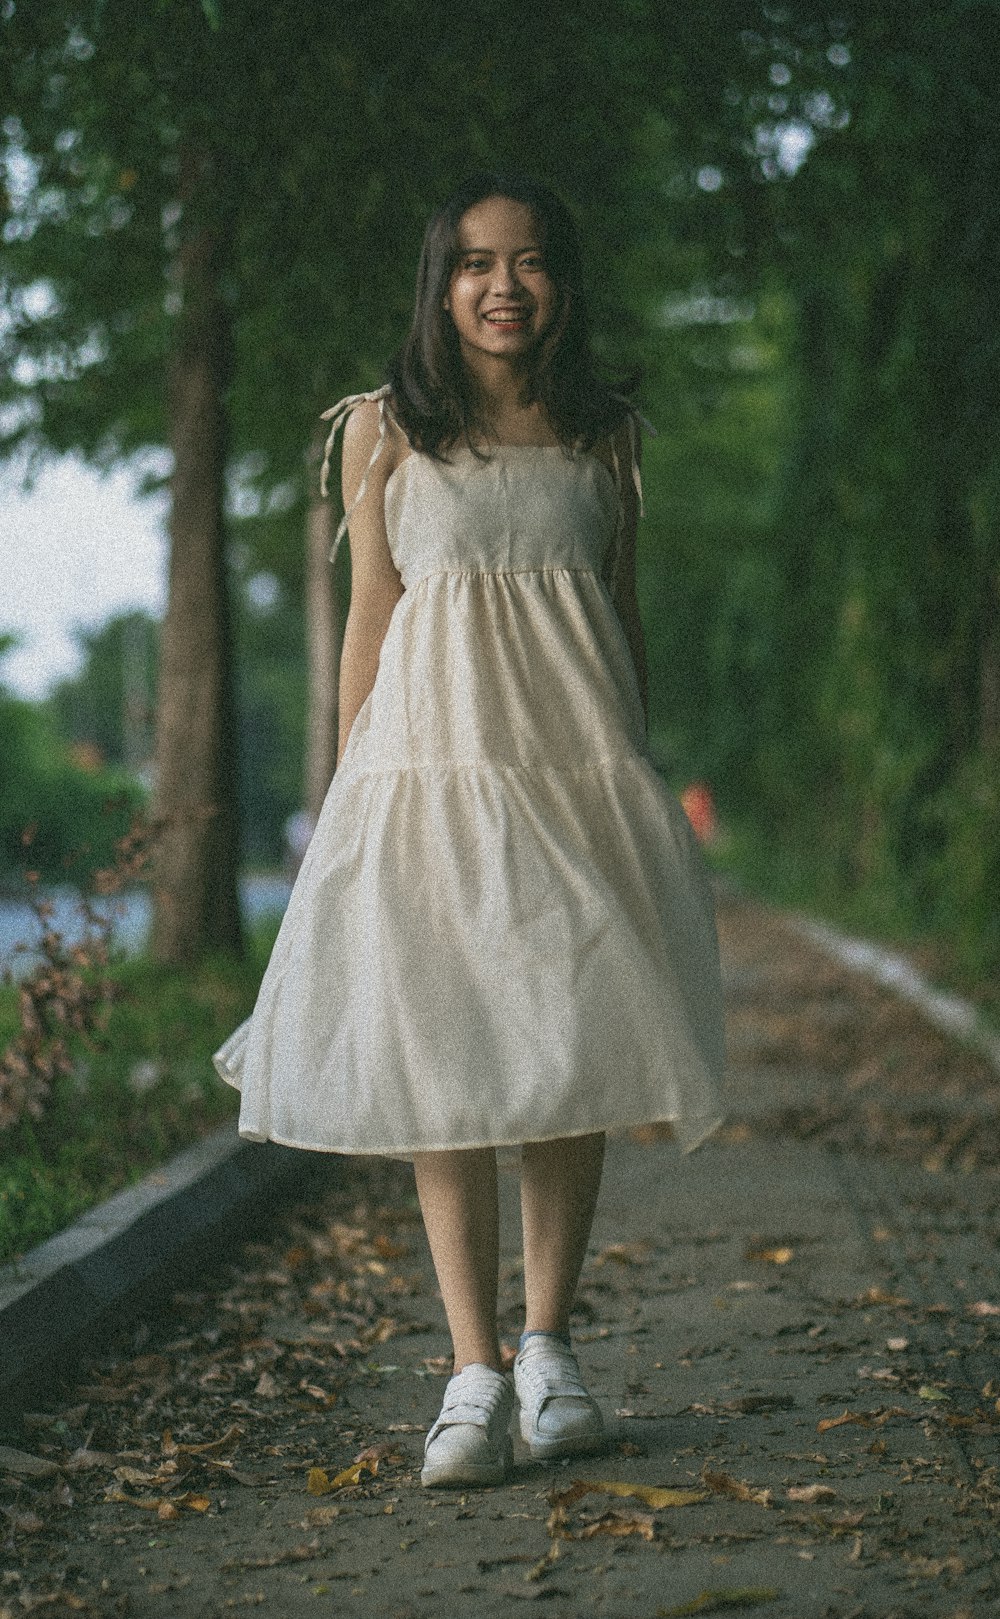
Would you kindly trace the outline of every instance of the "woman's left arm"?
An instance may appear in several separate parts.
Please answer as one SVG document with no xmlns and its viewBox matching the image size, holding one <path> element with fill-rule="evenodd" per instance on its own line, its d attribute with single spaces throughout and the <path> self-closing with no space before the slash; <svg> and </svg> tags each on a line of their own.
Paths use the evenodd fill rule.
<svg viewBox="0 0 1000 1619">
<path fill-rule="evenodd" d="M 647 732 L 649 724 L 648 693 L 648 671 L 645 640 L 639 612 L 636 588 L 637 531 L 639 512 L 639 498 L 632 475 L 632 437 L 627 419 L 616 431 L 613 441 L 621 471 L 621 495 L 623 507 L 622 529 L 620 534 L 616 576 L 613 582 L 612 599 L 627 640 L 637 675 Z M 636 459 L 641 459 L 641 435 L 636 435 Z"/>
</svg>

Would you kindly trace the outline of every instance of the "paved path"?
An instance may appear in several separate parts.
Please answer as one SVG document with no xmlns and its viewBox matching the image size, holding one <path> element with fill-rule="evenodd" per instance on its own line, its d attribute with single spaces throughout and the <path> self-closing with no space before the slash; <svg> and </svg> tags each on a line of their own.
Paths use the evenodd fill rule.
<svg viewBox="0 0 1000 1619">
<path fill-rule="evenodd" d="M 582 1364 L 614 1427 L 607 1457 L 553 1468 L 531 1462 L 518 1441 L 516 1477 L 506 1488 L 459 1493 L 419 1489 L 422 1435 L 437 1411 L 446 1371 L 441 1312 L 407 1166 L 355 1161 L 321 1201 L 294 1211 L 271 1241 L 165 1303 L 162 1317 L 129 1334 L 6 1440 L 32 1456 L 0 1489 L 10 1531 L 0 1564 L 0 1617 L 33 1611 L 201 1619 L 262 1607 L 277 1619 L 344 1611 L 408 1619 L 517 1614 L 531 1601 L 559 1619 L 590 1613 L 616 1619 L 723 1610 L 785 1619 L 1000 1615 L 995 1549 L 1000 1521 L 1000 1180 L 988 1150 L 981 1164 L 961 1132 L 952 1167 L 938 1137 L 914 1150 L 913 1099 L 890 1075 L 869 1077 L 901 1122 L 838 1152 L 815 1122 L 832 1116 L 842 1136 L 857 1054 L 840 1070 L 819 1045 L 808 1071 L 795 1044 L 783 1067 L 760 1032 L 780 1001 L 787 1021 L 820 970 L 773 932 L 731 912 L 723 930 L 733 1009 L 731 1119 L 723 1135 L 687 1160 L 653 1134 L 613 1140 L 574 1329 Z M 516 1160 L 504 1163 L 503 1331 L 512 1346 L 520 1325 Z M 693 1490 L 704 1498 L 679 1506 L 593 1490 L 559 1502 L 576 1481 Z M 961 1086 L 940 1056 L 940 1089 L 961 1114 Z M 358 1483 L 316 1493 L 368 1451 Z M 993 1103 L 971 1076 L 966 1100 L 974 1118 Z M 838 1004 L 851 1005 L 851 984 L 838 982 Z"/>
</svg>

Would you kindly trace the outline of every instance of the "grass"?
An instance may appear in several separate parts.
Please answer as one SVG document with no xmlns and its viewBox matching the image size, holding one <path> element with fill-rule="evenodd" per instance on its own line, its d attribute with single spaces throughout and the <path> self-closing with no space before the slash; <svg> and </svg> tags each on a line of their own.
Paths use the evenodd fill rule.
<svg viewBox="0 0 1000 1619">
<path fill-rule="evenodd" d="M 768 841 L 756 827 L 728 826 L 719 846 L 707 854 L 714 870 L 775 907 L 803 912 L 849 933 L 880 944 L 909 958 L 937 986 L 961 995 L 974 1003 L 990 1024 L 1000 1027 L 1000 977 L 992 966 L 970 956 L 944 929 L 931 929 L 921 924 L 901 898 L 898 890 L 872 882 L 848 888 L 817 855 L 817 850 L 791 846 L 779 838 Z"/>
<path fill-rule="evenodd" d="M 250 1012 L 278 925 L 274 920 L 251 933 L 245 962 L 213 957 L 192 968 L 167 970 L 139 956 L 116 964 L 113 975 L 125 993 L 112 1009 L 106 1037 L 99 1052 L 81 1052 L 71 1074 L 54 1082 L 40 1119 L 23 1118 L 0 1135 L 0 1260 L 10 1262 L 103 1199 L 135 1181 L 177 1151 L 205 1135 L 238 1110 L 239 1095 L 217 1077 L 210 1055 Z M 0 987 L 0 1051 L 19 1030 L 16 987 Z"/>
</svg>

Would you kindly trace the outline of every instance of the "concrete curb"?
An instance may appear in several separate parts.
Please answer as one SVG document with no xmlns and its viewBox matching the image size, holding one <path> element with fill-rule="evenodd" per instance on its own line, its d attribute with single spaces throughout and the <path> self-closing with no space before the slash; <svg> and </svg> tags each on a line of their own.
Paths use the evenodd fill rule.
<svg viewBox="0 0 1000 1619">
<path fill-rule="evenodd" d="M 61 1372 L 112 1321 L 118 1324 L 144 1302 L 190 1273 L 200 1260 L 215 1259 L 273 1213 L 288 1198 L 306 1191 L 321 1175 L 336 1174 L 336 1156 L 239 1140 L 234 1120 L 98 1206 L 0 1272 L 0 1422 L 16 1413 L 57 1370 Z"/>
</svg>

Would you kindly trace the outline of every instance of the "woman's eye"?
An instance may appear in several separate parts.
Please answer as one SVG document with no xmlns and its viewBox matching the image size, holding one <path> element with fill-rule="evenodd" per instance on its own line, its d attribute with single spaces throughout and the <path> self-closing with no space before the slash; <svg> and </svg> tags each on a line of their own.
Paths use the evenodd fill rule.
<svg viewBox="0 0 1000 1619">
<path fill-rule="evenodd" d="M 485 268 L 487 261 L 484 257 L 474 257 L 463 260 L 463 269 L 470 270 L 475 270 Z"/>
<path fill-rule="evenodd" d="M 527 255 L 520 261 L 523 268 L 540 270 L 544 268 L 544 261 L 541 255 Z"/>
</svg>

